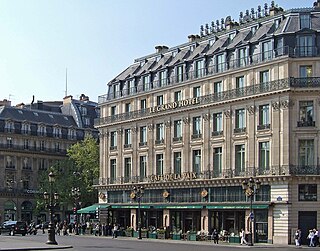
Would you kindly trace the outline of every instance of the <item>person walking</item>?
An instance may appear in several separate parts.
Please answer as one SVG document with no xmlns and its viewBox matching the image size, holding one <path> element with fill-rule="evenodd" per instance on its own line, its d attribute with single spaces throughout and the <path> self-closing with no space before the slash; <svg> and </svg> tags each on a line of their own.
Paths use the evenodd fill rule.
<svg viewBox="0 0 320 251">
<path fill-rule="evenodd" d="M 294 235 L 295 241 L 295 245 L 297 246 L 301 246 L 301 230 L 298 228 L 295 233 L 295 237 Z"/>
<path fill-rule="evenodd" d="M 240 245 L 244 244 L 247 245 L 246 236 L 246 234 L 244 230 L 245 229 L 241 229 L 240 234 L 240 239 L 241 237 L 240 241 Z"/>
<path fill-rule="evenodd" d="M 309 230 L 309 233 L 307 238 L 309 239 L 309 247 L 315 247 L 314 240 L 314 235 L 315 237 L 314 232 L 313 230 Z"/>
<path fill-rule="evenodd" d="M 117 238 L 118 226 L 117 224 L 114 224 L 113 230 L 113 234 L 112 238 Z"/>
<path fill-rule="evenodd" d="M 215 244 L 218 244 L 219 240 L 219 235 L 217 229 L 214 229 L 212 233 L 212 239 L 213 239 Z"/>
</svg>

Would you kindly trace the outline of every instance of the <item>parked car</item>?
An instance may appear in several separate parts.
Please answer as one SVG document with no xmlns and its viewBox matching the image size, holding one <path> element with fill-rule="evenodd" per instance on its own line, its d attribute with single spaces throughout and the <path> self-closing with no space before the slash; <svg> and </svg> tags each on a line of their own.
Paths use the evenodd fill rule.
<svg viewBox="0 0 320 251">
<path fill-rule="evenodd" d="M 0 234 L 4 234 L 6 233 L 12 236 L 13 236 L 16 234 L 20 234 L 24 236 L 26 235 L 27 231 L 27 226 L 26 222 L 20 221 L 4 221 L 0 226 Z"/>
</svg>

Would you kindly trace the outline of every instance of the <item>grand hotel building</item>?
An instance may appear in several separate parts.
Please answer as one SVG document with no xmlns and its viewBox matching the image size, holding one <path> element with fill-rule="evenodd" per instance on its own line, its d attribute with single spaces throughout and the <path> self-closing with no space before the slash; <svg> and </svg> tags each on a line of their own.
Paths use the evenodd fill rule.
<svg viewBox="0 0 320 251">
<path fill-rule="evenodd" d="M 138 202 L 132 192 L 133 186 L 143 186 L 145 191 L 141 201 L 142 226 L 168 227 L 185 232 L 189 230 L 206 231 L 216 228 L 237 235 L 241 228 L 250 229 L 250 200 L 243 191 L 242 183 L 252 177 L 261 182 L 261 187 L 253 196 L 253 227 L 254 241 L 283 244 L 292 243 L 292 232 L 299 226 L 302 230 L 304 240 L 308 229 L 318 227 L 320 222 L 320 205 L 317 194 L 320 189 L 319 157 L 320 153 L 320 95 L 320 0 L 309 8 L 284 10 L 273 3 L 240 14 L 239 22 L 232 21 L 230 17 L 202 26 L 199 35 L 189 35 L 189 42 L 173 47 L 157 46 L 155 53 L 140 58 L 108 83 L 108 93 L 99 97 L 100 117 L 95 124 L 100 133 L 101 160 L 99 181 L 96 185 L 99 191 L 99 204 L 108 208 L 109 221 L 120 223 L 123 227 L 130 226 L 137 227 Z"/>
</svg>

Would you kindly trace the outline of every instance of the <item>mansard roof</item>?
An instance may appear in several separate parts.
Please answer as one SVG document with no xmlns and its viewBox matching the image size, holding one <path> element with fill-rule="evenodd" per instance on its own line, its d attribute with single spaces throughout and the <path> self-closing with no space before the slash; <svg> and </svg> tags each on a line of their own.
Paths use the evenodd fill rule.
<svg viewBox="0 0 320 251">
<path fill-rule="evenodd" d="M 59 125 L 62 127 L 77 127 L 77 126 L 72 116 L 66 115 L 59 113 L 49 112 L 38 110 L 34 110 L 24 109 L 13 107 L 2 107 L 0 110 L 0 119 L 5 120 L 9 120 L 21 122 L 27 121 L 26 122 L 39 124 L 41 123 L 49 125 Z"/>
</svg>

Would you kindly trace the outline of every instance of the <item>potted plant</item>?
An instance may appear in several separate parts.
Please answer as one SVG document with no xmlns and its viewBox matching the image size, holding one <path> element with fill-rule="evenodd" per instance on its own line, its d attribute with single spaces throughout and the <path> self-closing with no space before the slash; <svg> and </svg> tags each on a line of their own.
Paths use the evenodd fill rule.
<svg viewBox="0 0 320 251">
<path fill-rule="evenodd" d="M 141 230 L 141 237 L 144 238 L 148 238 L 148 230 L 149 229 L 143 228 Z"/>
<path fill-rule="evenodd" d="M 195 231 L 187 231 L 187 240 L 192 241 L 196 241 L 197 239 L 197 232 Z"/>
<path fill-rule="evenodd" d="M 175 240 L 181 240 L 182 230 L 177 229 L 173 229 L 175 230 L 172 232 L 172 239 Z"/>
<path fill-rule="evenodd" d="M 160 239 L 165 239 L 166 235 L 166 230 L 164 229 L 157 229 L 157 238 Z"/>
</svg>

